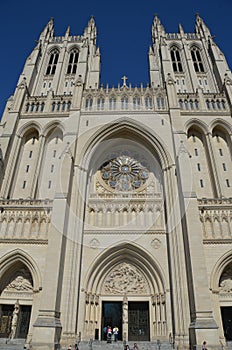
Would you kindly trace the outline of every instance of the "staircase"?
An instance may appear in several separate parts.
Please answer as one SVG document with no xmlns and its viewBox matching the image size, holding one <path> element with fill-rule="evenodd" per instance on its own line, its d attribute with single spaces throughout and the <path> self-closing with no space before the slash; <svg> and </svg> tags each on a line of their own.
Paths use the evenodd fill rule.
<svg viewBox="0 0 232 350">
<path fill-rule="evenodd" d="M 10 340 L 7 338 L 0 338 L 0 349 L 3 350 L 21 350 L 25 349 L 24 347 L 25 343 L 25 339 L 14 339 Z"/>
<path fill-rule="evenodd" d="M 92 343 L 88 342 L 80 342 L 79 346 L 79 350 L 124 350 L 124 343 L 120 341 L 116 343 L 106 343 L 106 341 L 93 341 Z M 19 350 L 30 349 L 25 346 L 25 339 L 16 339 L 12 340 L 0 338 L 0 350 Z M 136 342 L 140 350 L 171 350 L 173 349 L 172 345 L 165 341 L 161 341 L 160 344 L 156 342 Z M 228 342 L 226 350 L 232 350 L 232 342 Z M 127 342 L 131 350 L 133 347 L 133 342 Z M 61 350 L 67 350 L 67 347 L 61 347 Z M 74 350 L 74 346 L 72 349 Z"/>
<path fill-rule="evenodd" d="M 88 342 L 80 342 L 79 346 L 79 350 L 124 350 L 124 346 L 125 344 L 123 342 L 119 341 L 117 343 L 111 342 L 113 343 L 106 343 L 106 341 L 93 341 L 92 343 Z M 174 348 L 167 342 L 162 342 L 158 345 L 157 342 L 136 342 L 139 348 L 139 350 L 171 350 Z M 133 348 L 134 342 L 127 342 L 131 349 Z M 62 350 L 66 350 L 66 348 L 62 348 Z"/>
<path fill-rule="evenodd" d="M 106 341 L 93 341 L 92 343 L 90 342 L 80 342 L 79 346 L 79 350 L 124 350 L 124 343 L 121 341 L 109 343 L 106 343 Z M 21 350 L 27 349 L 29 348 L 25 346 L 25 339 L 16 339 L 12 340 L 0 338 L 0 350 Z M 171 345 L 169 343 L 161 342 L 160 346 L 155 342 L 137 342 L 137 344 L 139 348 L 139 350 L 169 350 L 173 349 Z M 129 345 L 132 350 L 133 346 L 134 342 L 128 342 L 127 344 Z M 67 347 L 61 347 L 61 349 L 59 350 L 67 350 Z"/>
</svg>

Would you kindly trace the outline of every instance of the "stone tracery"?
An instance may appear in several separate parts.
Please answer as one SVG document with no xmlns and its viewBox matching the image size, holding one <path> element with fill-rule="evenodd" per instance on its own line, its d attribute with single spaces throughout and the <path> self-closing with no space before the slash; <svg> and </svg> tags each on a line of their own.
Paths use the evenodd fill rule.
<svg viewBox="0 0 232 350">
<path fill-rule="evenodd" d="M 136 160 L 128 156 L 121 156 L 116 158 L 112 159 L 104 164 L 101 169 L 101 176 L 104 181 L 112 188 L 118 191 L 130 191 L 135 190 L 141 187 L 145 183 L 149 176 L 149 171 Z"/>
</svg>

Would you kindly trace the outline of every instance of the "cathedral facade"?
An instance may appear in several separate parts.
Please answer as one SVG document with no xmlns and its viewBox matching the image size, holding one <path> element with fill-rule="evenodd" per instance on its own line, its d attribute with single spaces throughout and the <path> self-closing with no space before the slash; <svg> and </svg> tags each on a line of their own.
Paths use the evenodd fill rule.
<svg viewBox="0 0 232 350">
<path fill-rule="evenodd" d="M 76 341 L 106 340 L 105 326 L 119 327 L 119 341 L 169 342 L 181 349 L 198 349 L 206 339 L 209 349 L 219 349 L 232 339 L 232 201 L 231 197 L 232 175 L 232 130 L 231 115 L 232 93 L 232 75 L 225 58 L 202 19 L 197 14 L 194 33 L 185 33 L 180 25 L 178 33 L 166 33 L 158 17 L 154 17 L 151 34 L 152 39 L 148 54 L 150 82 L 146 85 L 133 86 L 125 76 L 117 87 L 100 84 L 100 51 L 96 44 L 97 32 L 94 17 L 90 19 L 82 35 L 72 36 L 68 27 L 64 36 L 55 36 L 53 19 L 49 21 L 40 35 L 38 42 L 26 61 L 13 95 L 7 101 L 0 125 L 1 156 L 0 161 L 0 338 L 25 338 L 31 349 L 41 350 L 56 349 Z"/>
</svg>

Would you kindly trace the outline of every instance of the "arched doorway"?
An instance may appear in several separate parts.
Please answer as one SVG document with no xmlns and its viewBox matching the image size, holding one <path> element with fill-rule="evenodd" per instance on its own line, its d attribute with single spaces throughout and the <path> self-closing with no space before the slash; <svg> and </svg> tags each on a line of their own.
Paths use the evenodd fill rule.
<svg viewBox="0 0 232 350">
<path fill-rule="evenodd" d="M 167 314 L 170 315 L 169 305 L 170 305 L 169 297 L 163 272 L 157 261 L 153 258 L 142 248 L 130 243 L 122 243 L 105 251 L 92 266 L 88 274 L 85 291 L 85 322 L 84 337 L 87 338 L 93 334 L 95 339 L 106 340 L 106 330 L 107 326 L 111 326 L 112 330 L 116 325 L 119 329 L 119 339 L 133 341 L 149 341 L 157 337 L 166 338 L 168 333 L 168 327 L 170 327 L 171 319 L 167 320 Z M 97 327 L 90 332 L 91 327 L 92 327 Z"/>
<path fill-rule="evenodd" d="M 26 339 L 28 333 L 31 315 L 31 311 L 33 298 L 33 280 L 30 272 L 27 266 L 22 262 L 16 260 L 3 274 L 0 283 L 0 337 L 5 338 L 12 338 L 10 339 L 19 338 Z"/>
</svg>

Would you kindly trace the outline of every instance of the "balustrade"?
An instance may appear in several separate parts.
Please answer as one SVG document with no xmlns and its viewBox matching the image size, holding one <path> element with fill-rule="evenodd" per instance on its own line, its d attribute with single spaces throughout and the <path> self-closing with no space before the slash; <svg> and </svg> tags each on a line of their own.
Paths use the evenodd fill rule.
<svg viewBox="0 0 232 350">
<path fill-rule="evenodd" d="M 0 240 L 47 240 L 48 236 L 52 206 L 52 201 L 48 200 L 43 201 L 41 200 L 28 200 L 21 199 L 17 200 L 1 200 L 0 203 Z"/>
</svg>

